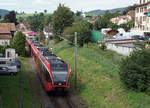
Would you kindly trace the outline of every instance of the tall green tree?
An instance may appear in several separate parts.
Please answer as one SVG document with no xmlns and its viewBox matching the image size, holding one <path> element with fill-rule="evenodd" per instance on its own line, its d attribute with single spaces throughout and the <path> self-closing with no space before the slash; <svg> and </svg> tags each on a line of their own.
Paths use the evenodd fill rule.
<svg viewBox="0 0 150 108">
<path fill-rule="evenodd" d="M 43 32 L 39 32 L 41 33 L 37 36 L 37 40 L 41 42 L 44 42 L 46 38 L 45 37 L 45 36 Z"/>
<path fill-rule="evenodd" d="M 64 34 L 63 32 L 65 38 L 66 38 L 73 43 L 74 43 L 74 33 L 77 32 L 78 44 L 78 45 L 82 47 L 84 44 L 85 43 L 89 44 L 87 43 L 91 41 L 91 39 L 90 24 L 86 21 L 82 20 L 84 21 L 81 21 L 77 23 L 76 23 L 70 27 L 69 27 L 64 30 Z"/>
<path fill-rule="evenodd" d="M 25 39 L 25 35 L 22 35 L 24 34 L 20 31 L 18 31 L 13 39 L 11 44 L 12 48 L 14 48 L 19 55 L 21 56 L 25 56 L 25 44 L 26 40 Z"/>
<path fill-rule="evenodd" d="M 46 8 L 44 11 L 45 15 L 47 12 Z"/>
<path fill-rule="evenodd" d="M 1 54 L 5 54 L 5 47 L 1 45 L 0 46 L 0 52 Z"/>
<path fill-rule="evenodd" d="M 112 14 L 108 11 L 106 11 L 103 16 L 99 17 L 99 18 L 98 22 L 97 20 L 94 26 L 94 28 L 99 30 L 103 28 L 108 28 L 111 23 L 110 24 L 110 20 L 113 16 L 113 14 Z"/>
<path fill-rule="evenodd" d="M 52 15 L 47 15 L 44 17 L 44 21 L 43 22 L 45 26 L 46 26 L 50 24 L 52 20 Z"/>
<path fill-rule="evenodd" d="M 71 26 L 73 22 L 74 21 L 72 12 L 69 8 L 64 6 L 65 5 L 60 4 L 59 5 L 56 11 L 54 12 L 52 20 L 53 32 L 55 36 L 55 38 L 58 42 L 60 40 L 59 35 L 63 35 L 62 34 L 65 28 Z"/>
<path fill-rule="evenodd" d="M 45 17 L 43 13 L 39 13 L 41 14 L 34 14 L 34 16 L 29 16 L 27 19 L 27 20 L 30 25 L 32 30 L 35 31 L 43 31 L 44 25 L 44 23 L 43 22 Z"/>
<path fill-rule="evenodd" d="M 15 23 L 16 26 L 18 24 L 15 11 L 10 11 L 9 14 L 7 14 L 4 18 L 5 22 L 14 23 Z"/>
</svg>

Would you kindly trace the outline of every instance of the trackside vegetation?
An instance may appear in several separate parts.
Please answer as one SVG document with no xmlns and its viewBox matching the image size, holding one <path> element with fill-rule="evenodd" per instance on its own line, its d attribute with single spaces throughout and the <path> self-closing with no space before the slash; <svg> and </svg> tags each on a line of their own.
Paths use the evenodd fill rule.
<svg viewBox="0 0 150 108">
<path fill-rule="evenodd" d="M 88 49 L 86 45 L 82 48 L 78 47 L 77 63 L 78 61 L 78 91 L 80 95 L 86 102 L 82 103 L 83 104 L 87 104 L 89 108 L 148 108 L 150 105 L 150 100 L 149 96 L 145 93 L 138 92 L 132 91 L 125 89 L 124 85 L 121 83 L 119 75 L 119 66 L 121 59 L 125 57 L 123 56 L 122 56 L 112 51 L 105 50 L 105 51 L 100 50 L 98 46 L 95 44 L 89 44 Z M 66 43 L 64 41 L 57 44 L 54 44 L 52 40 L 50 43 L 50 47 L 53 47 L 52 51 L 68 63 L 70 64 L 72 72 L 71 73 L 71 79 L 70 79 L 72 87 L 73 87 L 74 75 L 74 48 Z"/>
<path fill-rule="evenodd" d="M 150 53 L 150 49 L 144 49 L 140 50 L 136 50 L 128 57 L 122 60 L 121 64 L 120 69 L 121 70 L 119 74 L 120 74 L 121 80 L 125 85 L 127 88 L 138 91 L 145 91 L 149 92 L 150 86 L 150 60 L 149 62 L 150 56 L 149 57 Z"/>
</svg>

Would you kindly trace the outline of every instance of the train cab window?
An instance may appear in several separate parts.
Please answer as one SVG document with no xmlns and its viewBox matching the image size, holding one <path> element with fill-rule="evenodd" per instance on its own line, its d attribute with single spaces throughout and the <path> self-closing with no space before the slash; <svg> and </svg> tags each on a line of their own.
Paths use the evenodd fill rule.
<svg viewBox="0 0 150 108">
<path fill-rule="evenodd" d="M 67 64 L 52 64 L 51 67 L 52 70 L 59 71 L 66 71 L 68 67 Z"/>
</svg>

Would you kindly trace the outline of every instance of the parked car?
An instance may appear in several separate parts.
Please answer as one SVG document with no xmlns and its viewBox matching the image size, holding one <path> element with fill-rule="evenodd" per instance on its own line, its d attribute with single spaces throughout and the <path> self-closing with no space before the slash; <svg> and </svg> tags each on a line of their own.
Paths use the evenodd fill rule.
<svg viewBox="0 0 150 108">
<path fill-rule="evenodd" d="M 16 63 L 17 68 L 21 68 L 21 62 L 19 60 L 15 60 L 15 65 Z"/>
<path fill-rule="evenodd" d="M 12 59 L 4 58 L 0 58 L 0 65 L 2 73 L 4 73 L 3 71 L 7 71 L 8 72 L 4 72 L 8 74 L 14 75 L 12 74 L 17 74 L 17 67 L 14 60 Z"/>
<path fill-rule="evenodd" d="M 133 37 L 132 35 L 132 39 L 144 40 L 145 38 L 142 36 L 138 35 L 134 35 Z"/>
<path fill-rule="evenodd" d="M 0 53 L 0 57 L 4 57 L 4 55 Z"/>
<path fill-rule="evenodd" d="M 15 69 L 11 69 L 6 66 L 0 66 L 0 74 L 3 75 L 17 75 L 17 69 L 13 68 Z"/>
</svg>

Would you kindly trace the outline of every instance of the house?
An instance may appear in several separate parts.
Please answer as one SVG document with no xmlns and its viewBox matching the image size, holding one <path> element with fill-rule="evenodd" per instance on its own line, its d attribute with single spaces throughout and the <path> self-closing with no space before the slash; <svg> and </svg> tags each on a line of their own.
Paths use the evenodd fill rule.
<svg viewBox="0 0 150 108">
<path fill-rule="evenodd" d="M 16 31 L 16 28 L 14 23 L 0 23 L 0 45 L 10 45 L 10 42 L 13 38 Z"/>
<path fill-rule="evenodd" d="M 135 10 L 131 10 L 126 14 L 129 16 L 133 19 L 135 19 Z"/>
<path fill-rule="evenodd" d="M 118 25 L 125 24 L 134 19 L 135 19 L 135 11 L 134 10 L 130 10 L 127 14 L 123 16 L 119 16 L 115 18 L 113 18 L 112 17 L 111 22 Z"/>
<path fill-rule="evenodd" d="M 44 36 L 45 34 L 46 39 L 51 38 L 53 38 L 52 30 L 50 24 L 49 26 L 45 26 L 43 30 Z"/>
<path fill-rule="evenodd" d="M 150 19 L 149 15 L 150 11 L 150 0 L 138 0 L 138 2 L 136 6 L 135 17 L 135 30 L 146 31 L 150 31 Z"/>
<path fill-rule="evenodd" d="M 118 25 L 125 24 L 132 20 L 132 17 L 131 16 L 127 14 L 128 15 L 121 16 L 115 17 L 117 18 L 113 18 L 112 17 L 111 22 Z"/>
</svg>

